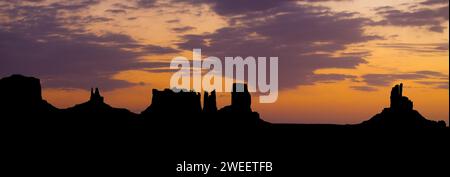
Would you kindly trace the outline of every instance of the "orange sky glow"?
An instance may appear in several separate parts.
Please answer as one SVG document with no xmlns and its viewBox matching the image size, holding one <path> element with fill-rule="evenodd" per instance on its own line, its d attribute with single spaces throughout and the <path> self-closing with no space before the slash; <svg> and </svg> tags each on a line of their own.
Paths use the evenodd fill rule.
<svg viewBox="0 0 450 177">
<path fill-rule="evenodd" d="M 80 40 L 113 34 L 127 36 L 137 44 L 148 47 L 137 48 L 132 45 L 119 48 L 140 54 L 132 57 L 141 63 L 166 63 L 176 56 L 192 57 L 192 47 L 198 47 L 194 37 L 204 38 L 202 53 L 213 55 L 230 50 L 227 35 L 239 35 L 249 32 L 249 40 L 268 40 L 260 45 L 270 49 L 267 53 L 259 53 L 252 51 L 253 47 L 243 54 L 278 56 L 280 64 L 280 92 L 276 103 L 265 104 L 259 103 L 258 96 L 253 95 L 252 108 L 259 113 L 264 120 L 276 123 L 318 123 L 351 124 L 363 122 L 389 105 L 390 88 L 395 84 L 401 82 L 405 85 L 404 94 L 414 102 L 414 108 L 429 119 L 449 121 L 449 100 L 448 77 L 449 73 L 448 28 L 448 2 L 432 4 L 425 0 L 374 0 L 327 1 L 321 2 L 299 1 L 289 7 L 276 4 L 269 6 L 256 5 L 242 11 L 236 9 L 227 9 L 225 5 L 210 3 L 195 3 L 166 0 L 147 1 L 150 7 L 143 8 L 144 4 L 132 1 L 106 0 L 75 10 L 61 10 L 55 12 L 59 28 L 69 31 L 71 37 L 59 41 L 71 41 L 75 32 Z M 2 77 L 15 73 L 29 74 L 40 78 L 43 86 L 43 98 L 58 108 L 66 108 L 85 101 L 89 98 L 89 88 L 98 86 L 108 104 L 115 107 L 124 107 L 138 114 L 150 105 L 152 88 L 163 89 L 169 87 L 169 81 L 173 73 L 164 69 L 170 66 L 164 64 L 156 66 L 151 64 L 147 67 L 120 67 L 127 63 L 127 59 L 104 70 L 92 71 L 93 75 L 109 81 L 120 81 L 123 85 L 113 87 L 87 78 L 85 82 L 72 84 L 84 69 L 57 71 L 58 64 L 51 66 L 43 64 L 38 66 L 46 69 L 27 73 L 27 69 L 5 70 L 0 73 Z M 24 1 L 18 4 L 0 3 L 0 29 L 9 34 L 23 29 L 19 25 L 20 10 L 12 18 L 11 11 L 28 6 L 36 8 L 52 5 L 57 2 L 66 3 L 70 2 L 51 0 L 44 0 L 40 2 Z M 337 24 L 328 31 L 309 38 L 301 35 L 324 30 L 312 28 L 324 24 L 303 20 L 306 15 L 310 15 L 319 20 L 326 20 L 339 16 L 339 20 L 331 22 Z M 442 7 L 447 8 L 447 16 L 434 15 L 437 20 L 433 23 L 416 20 L 415 12 L 429 10 L 432 14 Z M 360 38 L 349 40 L 334 37 L 333 35 L 345 35 L 343 31 L 356 26 L 360 29 Z M 229 93 L 218 93 L 218 108 L 231 103 Z M 120 45 L 103 39 L 89 44 L 99 46 L 115 46 Z M 95 55 L 94 59 L 82 60 L 92 65 L 97 64 L 95 59 L 105 55 Z M 352 64 L 333 62 L 347 56 Z M 325 62 L 314 62 L 316 58 L 310 56 L 326 56 Z M 47 37 L 62 36 L 61 30 L 55 30 L 54 35 L 42 35 Z M 414 20 L 408 21 L 395 19 L 396 15 L 405 19 L 411 16 Z M 297 20 L 286 19 L 290 14 L 299 15 Z M 67 74 L 67 80 L 60 81 L 59 73 Z M 55 38 L 35 38 L 43 43 Z M 289 47 L 278 50 L 269 48 L 283 47 L 285 41 Z M 253 7 L 258 11 L 269 13 L 263 15 L 251 11 Z M 294 63 L 299 60 L 298 65 L 286 64 L 288 61 Z M 241 53 L 233 51 L 229 55 L 233 56 Z M 339 22 L 344 23 L 342 28 L 337 28 Z M 284 33 L 291 36 L 287 38 L 279 33 Z M 301 40 L 307 40 L 308 44 L 303 45 Z M 281 45 L 263 46 L 270 43 Z M 277 50 L 281 53 L 269 53 Z M 76 63 L 83 67 L 85 63 Z M 24 15 L 23 19 L 32 18 Z M 36 34 L 41 29 L 35 28 Z M 295 24 L 280 27 L 289 23 Z M 55 71 L 47 74 L 47 70 Z M 326 17 L 317 14 L 324 13 Z M 72 56 L 71 60 L 78 60 Z M 72 83 L 66 85 L 60 83 Z"/>
</svg>

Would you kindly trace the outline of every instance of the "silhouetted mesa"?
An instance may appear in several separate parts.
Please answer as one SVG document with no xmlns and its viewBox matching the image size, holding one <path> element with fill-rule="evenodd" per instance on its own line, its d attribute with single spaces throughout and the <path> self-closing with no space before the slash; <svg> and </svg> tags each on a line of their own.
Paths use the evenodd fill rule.
<svg viewBox="0 0 450 177">
<path fill-rule="evenodd" d="M 166 89 L 162 91 L 159 91 L 153 88 L 152 93 L 152 102 L 150 106 L 146 110 L 141 113 L 144 115 L 155 113 L 160 114 L 160 113 L 169 114 L 193 114 L 193 113 L 197 114 L 202 111 L 201 106 L 200 93 L 192 92 L 194 91 L 189 91 L 181 90 L 177 93 L 170 89 Z"/>
<path fill-rule="evenodd" d="M 436 121 L 429 120 L 424 117 L 417 111 L 413 109 L 413 102 L 403 95 L 403 84 L 399 84 L 394 86 L 391 91 L 390 100 L 390 108 L 384 108 L 382 112 L 376 115 L 369 120 L 364 122 L 360 125 L 364 127 L 383 128 L 445 128 L 446 126 L 445 122 L 443 121 L 436 122 Z"/>
<path fill-rule="evenodd" d="M 1 114 L 11 116 L 17 116 L 19 117 L 22 115 L 29 114 L 35 116 L 40 116 L 48 114 L 57 111 L 57 109 L 42 99 L 41 93 L 41 89 L 40 80 L 32 77 L 27 77 L 20 75 L 12 75 L 12 76 L 0 79 L 0 110 Z M 22 118 L 31 118 L 29 117 L 21 117 Z"/>
</svg>

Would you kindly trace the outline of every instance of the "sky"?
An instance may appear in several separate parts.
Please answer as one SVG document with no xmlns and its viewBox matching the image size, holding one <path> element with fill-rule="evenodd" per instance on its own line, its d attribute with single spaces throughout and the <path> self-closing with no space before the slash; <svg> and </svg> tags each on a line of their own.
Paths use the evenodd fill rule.
<svg viewBox="0 0 450 177">
<path fill-rule="evenodd" d="M 115 107 L 122 107 L 138 113 L 150 105 L 152 88 L 163 89 L 169 87 L 170 78 L 175 71 L 168 69 L 170 60 L 177 56 L 192 58 L 192 49 L 201 47 L 203 56 L 250 56 L 279 57 L 279 96 L 275 103 L 265 104 L 259 103 L 257 94 L 252 97 L 252 108 L 259 113 L 264 120 L 275 123 L 317 123 L 354 124 L 368 119 L 389 105 L 390 87 L 401 82 L 405 84 L 404 92 L 414 103 L 414 108 L 429 119 L 449 121 L 449 33 L 448 28 L 449 0 L 284 0 L 236 0 L 224 1 L 202 0 L 81 0 L 77 1 L 61 0 L 1 0 L 0 5 L 0 76 L 5 77 L 14 74 L 21 74 L 40 78 L 43 89 L 43 98 L 59 108 L 66 108 L 85 101 L 89 98 L 90 87 L 99 87 L 107 103 Z M 230 94 L 218 93 L 218 108 L 230 104 Z"/>
</svg>

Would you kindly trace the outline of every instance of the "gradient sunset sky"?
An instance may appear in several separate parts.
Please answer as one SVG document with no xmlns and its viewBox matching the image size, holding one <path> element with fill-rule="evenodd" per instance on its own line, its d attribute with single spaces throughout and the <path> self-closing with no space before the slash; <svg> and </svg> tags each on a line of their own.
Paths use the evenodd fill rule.
<svg viewBox="0 0 450 177">
<path fill-rule="evenodd" d="M 267 121 L 277 123 L 328 123 L 347 124 L 358 123 L 368 119 L 389 105 L 390 88 L 396 83 L 404 82 L 404 92 L 414 103 L 414 108 L 429 119 L 449 121 L 449 0 L 245 0 L 226 0 L 221 1 L 203 0 L 74 0 L 0 0 L 0 76 L 5 77 L 14 74 L 21 74 L 40 78 L 43 89 L 43 98 L 59 108 L 66 108 L 85 101 L 89 98 L 89 88 L 99 86 L 107 103 L 115 107 L 122 107 L 138 113 L 144 110 L 151 102 L 151 88 L 161 89 L 169 87 L 170 76 L 174 73 L 168 69 L 170 60 L 178 55 L 192 58 L 192 48 L 201 48 L 203 56 L 250 56 L 279 57 L 279 79 L 280 93 L 277 102 L 270 104 L 258 104 L 258 97 L 254 94 L 252 107 Z M 229 94 L 218 94 L 218 108 L 230 104 Z"/>
</svg>

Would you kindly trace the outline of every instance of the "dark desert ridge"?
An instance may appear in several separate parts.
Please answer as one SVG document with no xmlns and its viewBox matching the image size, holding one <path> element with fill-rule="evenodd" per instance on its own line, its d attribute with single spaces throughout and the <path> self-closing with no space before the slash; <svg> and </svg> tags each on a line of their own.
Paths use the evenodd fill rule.
<svg viewBox="0 0 450 177">
<path fill-rule="evenodd" d="M 231 127 L 248 129 L 259 128 L 273 128 L 324 129 L 340 129 L 344 128 L 371 129 L 417 129 L 426 128 L 433 129 L 446 127 L 445 122 L 428 120 L 417 111 L 413 109 L 413 102 L 403 95 L 403 84 L 396 85 L 392 88 L 389 108 L 384 108 L 382 112 L 359 124 L 351 125 L 340 125 L 272 124 L 263 120 L 257 112 L 253 112 L 251 108 L 251 97 L 246 84 L 234 84 L 231 96 L 231 105 L 218 109 L 216 105 L 216 95 L 215 91 L 205 93 L 202 107 L 200 93 L 182 90 L 176 93 L 169 89 L 161 91 L 155 89 L 151 90 L 153 95 L 151 105 L 139 115 L 125 109 L 112 107 L 105 103 L 98 88 L 92 89 L 89 100 L 85 102 L 66 109 L 59 109 L 53 106 L 42 98 L 40 81 L 36 78 L 19 75 L 13 75 L 0 80 L 0 112 L 3 116 L 3 121 L 12 125 L 25 125 L 29 124 L 35 127 L 47 128 L 62 127 L 104 129 L 102 128 L 114 130 L 115 128 L 126 129 L 132 128 L 141 129 L 147 127 L 191 127 L 204 128 Z M 244 92 L 236 92 L 236 87 L 244 87 Z"/>
<path fill-rule="evenodd" d="M 167 176 L 206 176 L 199 173 L 176 173 L 176 164 L 184 162 L 218 164 L 223 161 L 230 162 L 243 161 L 272 162 L 273 172 L 230 172 L 226 173 L 212 172 L 207 176 L 302 176 L 307 174 L 322 175 L 360 175 L 367 172 L 380 175 L 388 173 L 409 174 L 424 172 L 428 175 L 442 173 L 448 164 L 448 131 L 443 120 L 439 122 L 428 120 L 413 109 L 413 102 L 402 94 L 402 84 L 394 86 L 391 92 L 391 106 L 361 124 L 349 125 L 272 124 L 264 121 L 257 113 L 252 111 L 249 92 L 232 92 L 232 104 L 218 110 L 215 102 L 216 92 L 206 93 L 201 107 L 200 93 L 190 92 L 175 93 L 171 90 L 152 90 L 152 104 L 139 115 L 124 109 L 114 108 L 105 103 L 99 89 L 92 89 L 89 100 L 85 102 L 66 109 L 59 109 L 44 100 L 41 95 L 40 79 L 18 75 L 13 75 L 0 80 L 0 99 L 1 127 L 7 138 L 4 142 L 3 161 L 7 164 L 5 168 L 19 174 L 26 172 L 49 175 L 101 175 L 152 176 L 156 174 Z M 246 90 L 246 85 L 235 84 L 233 88 L 242 87 Z"/>
</svg>

